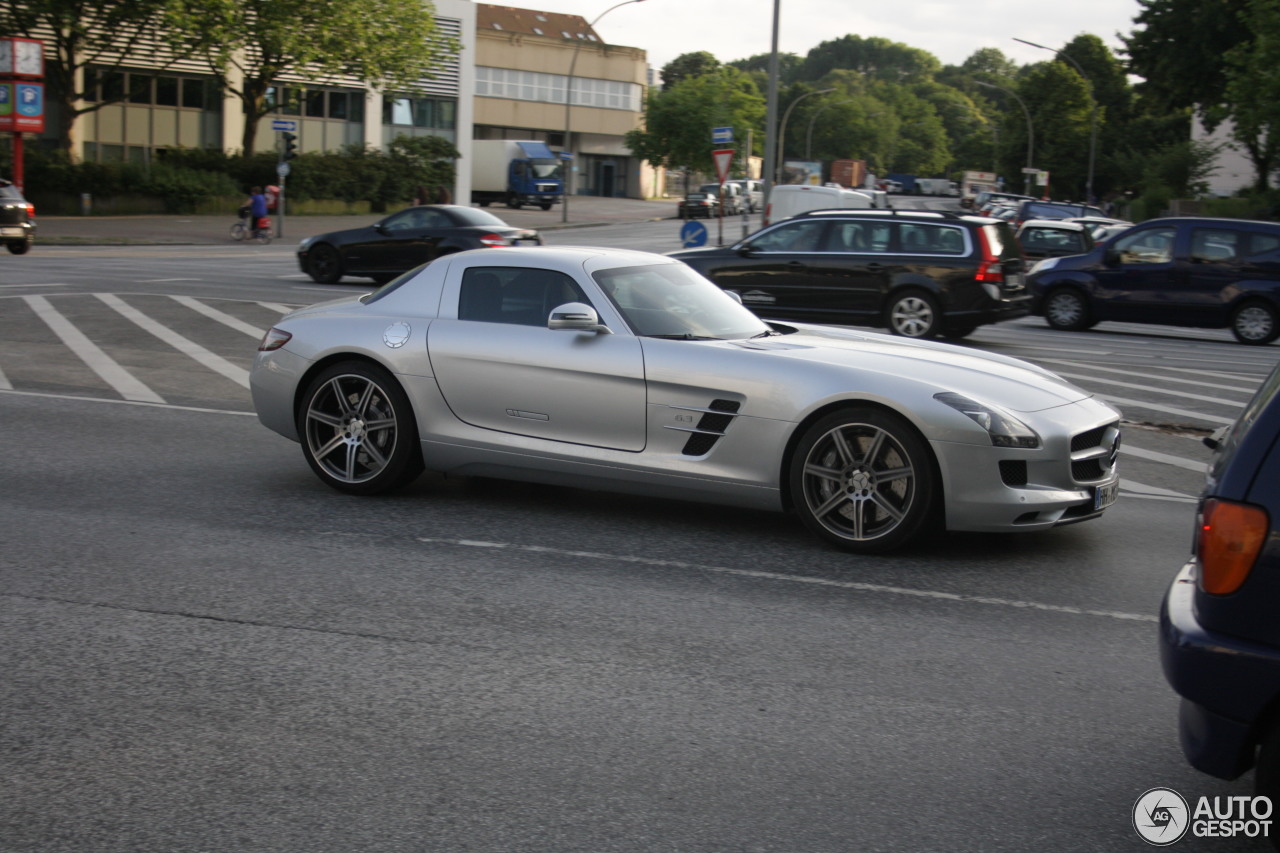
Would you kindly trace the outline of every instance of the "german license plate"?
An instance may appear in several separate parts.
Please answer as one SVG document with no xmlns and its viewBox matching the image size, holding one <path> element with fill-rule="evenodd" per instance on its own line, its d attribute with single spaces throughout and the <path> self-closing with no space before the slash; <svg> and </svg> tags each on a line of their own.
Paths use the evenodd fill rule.
<svg viewBox="0 0 1280 853">
<path fill-rule="evenodd" d="M 0 236 L 13 237 L 23 236 L 23 229 L 20 227 L 4 227 L 0 229 Z"/>
<path fill-rule="evenodd" d="M 1095 488 L 1094 499 L 1095 510 L 1100 510 L 1109 506 L 1115 502 L 1117 498 L 1119 487 L 1119 480 Z"/>
</svg>

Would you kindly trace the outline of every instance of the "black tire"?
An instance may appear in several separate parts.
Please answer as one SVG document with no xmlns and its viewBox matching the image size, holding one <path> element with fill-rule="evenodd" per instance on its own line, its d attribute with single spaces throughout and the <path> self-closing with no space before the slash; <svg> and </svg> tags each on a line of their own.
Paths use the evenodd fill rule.
<svg viewBox="0 0 1280 853">
<path fill-rule="evenodd" d="M 34 237 L 29 236 L 18 242 L 10 242 L 6 244 L 8 251 L 13 254 L 18 255 L 26 254 L 32 247 L 34 243 Z"/>
<path fill-rule="evenodd" d="M 1273 805 L 1280 802 L 1280 722 L 1273 722 L 1270 728 L 1264 735 L 1259 749 L 1255 771 L 1255 794 L 1268 797 Z M 1280 850 L 1280 833 L 1272 832 L 1270 838 L 1272 845 L 1276 850 Z"/>
<path fill-rule="evenodd" d="M 1274 306 L 1258 300 L 1252 300 L 1242 304 L 1231 313 L 1231 330 L 1237 341 L 1247 345 L 1265 345 L 1274 341 L 1280 334 L 1280 326 Z"/>
<path fill-rule="evenodd" d="M 909 338 L 924 339 L 935 337 L 942 332 L 942 318 L 936 299 L 928 293 L 919 289 L 907 289 L 892 294 L 884 312 L 884 323 L 893 334 Z"/>
<path fill-rule="evenodd" d="M 544 211 L 549 211 L 552 207 L 552 203 L 543 203 L 538 206 Z"/>
<path fill-rule="evenodd" d="M 855 406 L 827 415 L 806 429 L 790 462 L 789 480 L 791 499 L 805 526 L 826 540 L 846 550 L 861 553 L 878 553 L 897 548 L 923 533 L 937 522 L 934 507 L 938 490 L 933 457 L 924 439 L 901 417 L 872 407 Z"/>
<path fill-rule="evenodd" d="M 1096 324 L 1086 298 L 1082 292 L 1072 287 L 1057 287 L 1049 292 L 1045 299 L 1043 311 L 1046 322 L 1053 329 L 1065 331 L 1083 331 Z"/>
<path fill-rule="evenodd" d="M 308 267 L 308 273 L 315 282 L 325 284 L 333 284 L 339 282 L 343 276 L 343 270 L 340 256 L 335 248 L 331 245 L 322 243 L 312 248 L 309 254 Z"/>
<path fill-rule="evenodd" d="M 332 488 L 349 494 L 370 495 L 388 492 L 408 484 L 423 471 L 423 463 L 415 419 L 407 397 L 396 381 L 385 370 L 369 362 L 354 361 L 340 363 L 326 368 L 311 381 L 301 400 L 297 416 L 297 428 L 305 458 L 318 477 Z"/>
</svg>

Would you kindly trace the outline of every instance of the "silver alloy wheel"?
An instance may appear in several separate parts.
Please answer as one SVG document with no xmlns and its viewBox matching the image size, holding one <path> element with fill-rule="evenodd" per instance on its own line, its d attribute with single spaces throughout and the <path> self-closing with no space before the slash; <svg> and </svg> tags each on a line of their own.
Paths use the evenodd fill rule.
<svg viewBox="0 0 1280 853">
<path fill-rule="evenodd" d="M 890 326 L 892 331 L 904 337 L 918 338 L 930 336 L 936 327 L 936 313 L 933 305 L 928 298 L 920 295 L 910 294 L 897 299 L 893 304 L 890 311 Z"/>
<path fill-rule="evenodd" d="M 385 391 L 368 377 L 355 374 L 342 374 L 332 378 L 316 389 L 308 402 L 305 414 L 305 439 L 310 456 L 327 476 L 340 483 L 357 484 L 372 480 L 385 470 L 394 453 L 399 432 L 397 414 Z"/>
<path fill-rule="evenodd" d="M 1274 338 L 1275 322 L 1275 317 L 1272 312 L 1262 305 L 1253 304 L 1242 307 L 1236 314 L 1233 323 L 1233 330 L 1239 340 L 1247 342 L 1268 342 Z"/>
<path fill-rule="evenodd" d="M 876 425 L 851 422 L 831 428 L 813 444 L 805 459 L 802 474 L 803 499 L 807 510 L 815 520 L 836 537 L 861 542 L 880 538 L 894 531 L 910 514 L 916 499 L 916 471 L 908 453 L 896 436 Z"/>
<path fill-rule="evenodd" d="M 1078 326 L 1083 322 L 1085 315 L 1085 309 L 1081 296 L 1070 290 L 1060 290 L 1050 296 L 1045 305 L 1045 315 L 1051 326 L 1061 329 L 1071 329 Z"/>
</svg>

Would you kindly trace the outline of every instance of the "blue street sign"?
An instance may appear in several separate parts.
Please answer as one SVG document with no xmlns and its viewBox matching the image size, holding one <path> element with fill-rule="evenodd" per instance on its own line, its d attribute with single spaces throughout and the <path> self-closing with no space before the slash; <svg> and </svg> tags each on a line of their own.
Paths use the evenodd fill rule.
<svg viewBox="0 0 1280 853">
<path fill-rule="evenodd" d="M 733 127 L 720 127 L 718 128 L 713 128 L 712 139 L 713 144 L 727 144 L 733 142 Z"/>
<path fill-rule="evenodd" d="M 272 121 L 272 130 L 280 132 L 297 132 L 297 120 L 281 120 L 277 119 Z"/>
<path fill-rule="evenodd" d="M 708 237 L 708 228 L 702 223 L 697 221 L 689 220 L 682 226 L 680 234 L 683 248 L 689 248 L 698 247 L 706 244 Z"/>
</svg>

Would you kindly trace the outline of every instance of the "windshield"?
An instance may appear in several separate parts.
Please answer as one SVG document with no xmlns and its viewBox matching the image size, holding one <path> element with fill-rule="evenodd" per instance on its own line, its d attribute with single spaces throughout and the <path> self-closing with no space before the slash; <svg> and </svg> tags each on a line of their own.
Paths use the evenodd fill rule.
<svg viewBox="0 0 1280 853">
<path fill-rule="evenodd" d="M 544 158 L 535 158 L 530 161 L 535 178 L 543 179 L 560 178 L 562 169 L 561 161 Z"/>
<path fill-rule="evenodd" d="M 593 277 L 636 334 L 642 336 L 687 339 L 742 339 L 768 334 L 769 327 L 721 289 L 681 262 L 607 269 L 594 272 Z"/>
</svg>

